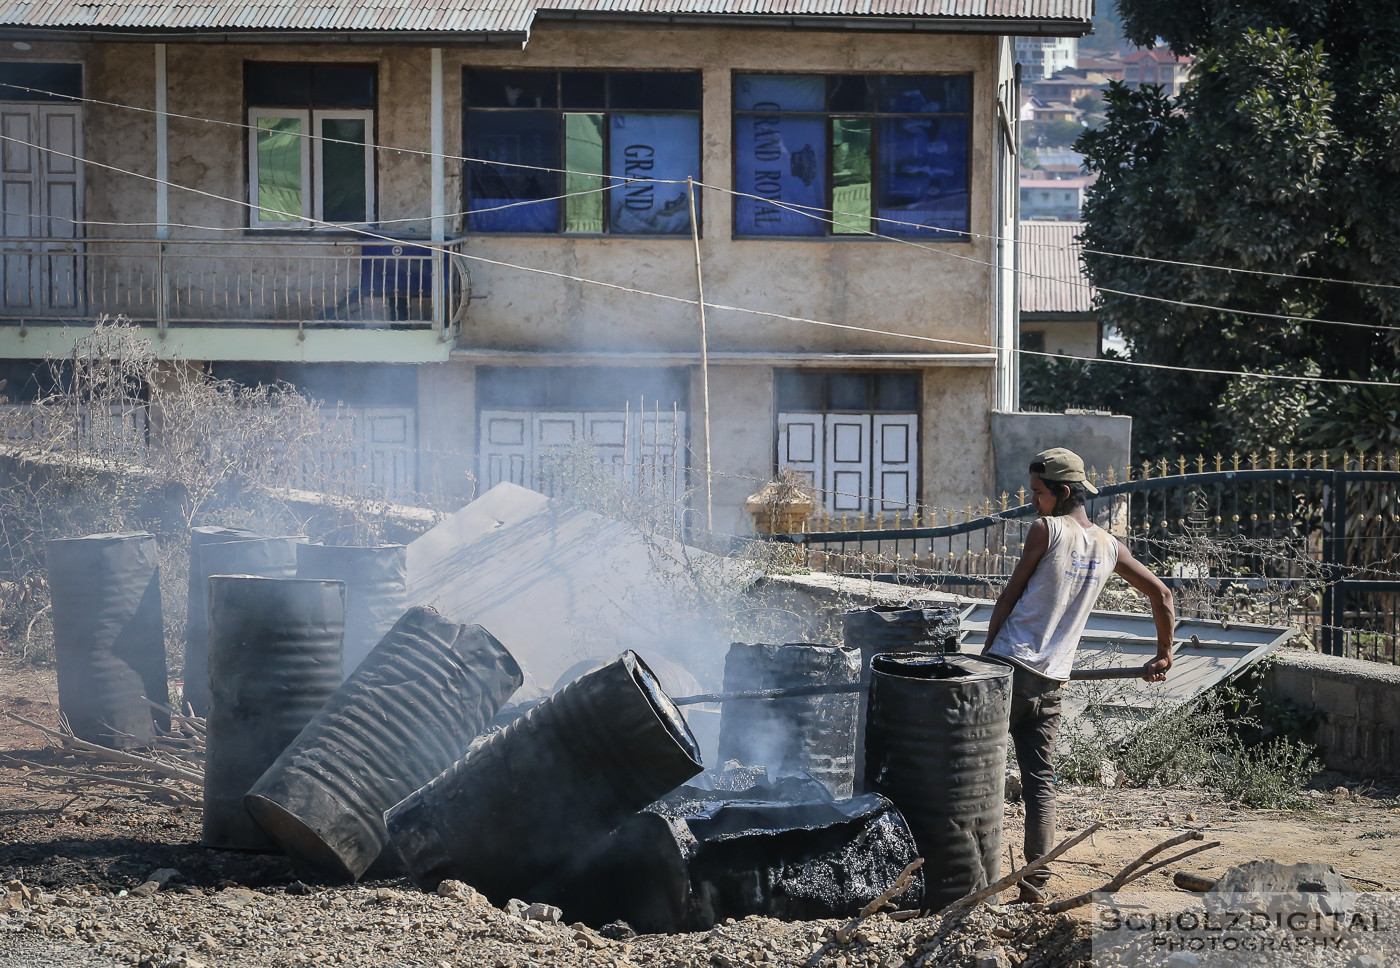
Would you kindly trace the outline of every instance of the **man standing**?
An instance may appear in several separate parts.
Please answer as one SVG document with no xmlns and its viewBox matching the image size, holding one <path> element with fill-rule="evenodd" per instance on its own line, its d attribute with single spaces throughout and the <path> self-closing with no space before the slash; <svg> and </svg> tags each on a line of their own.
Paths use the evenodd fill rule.
<svg viewBox="0 0 1400 968">
<path fill-rule="evenodd" d="M 1174 617 L 1171 591 L 1131 555 L 1126 546 L 1088 520 L 1084 507 L 1087 495 L 1098 491 L 1086 478 L 1082 459 L 1063 447 L 1039 453 L 1030 465 L 1032 499 L 1039 518 L 1028 531 L 1022 556 L 991 615 L 984 654 L 1014 665 L 1010 731 L 1020 769 L 1025 810 L 1025 855 L 1028 863 L 1048 853 L 1055 840 L 1055 780 L 1051 759 L 1061 715 L 1061 698 L 1084 627 L 1111 571 L 1121 576 L 1149 600 L 1157 633 L 1157 656 L 1142 668 L 1145 682 L 1163 681 L 1172 663 Z M 1021 901 L 1043 901 L 1050 871 L 1042 867 L 1022 881 Z"/>
</svg>

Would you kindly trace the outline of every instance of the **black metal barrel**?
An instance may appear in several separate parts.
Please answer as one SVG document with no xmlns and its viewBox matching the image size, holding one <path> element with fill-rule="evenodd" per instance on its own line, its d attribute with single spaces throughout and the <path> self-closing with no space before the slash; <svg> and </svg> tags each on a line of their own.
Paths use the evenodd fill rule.
<svg viewBox="0 0 1400 968">
<path fill-rule="evenodd" d="M 406 545 L 363 546 L 339 546 L 304 544 L 297 551 L 297 577 L 335 579 L 345 583 L 347 596 L 344 671 L 347 676 L 352 673 L 403 614 L 407 606 L 406 575 Z"/>
<path fill-rule="evenodd" d="M 215 574 L 233 574 L 275 578 L 294 577 L 296 568 L 295 549 L 305 538 L 269 537 L 250 530 L 207 526 L 190 528 L 189 573 L 183 679 L 183 698 L 198 716 L 206 716 L 208 708 L 207 668 L 208 664 L 208 578 Z"/>
<path fill-rule="evenodd" d="M 405 613 L 359 667 L 253 787 L 245 799 L 247 809 L 264 831 L 296 860 L 327 874 L 355 880 L 365 873 L 389 839 L 382 814 L 463 756 L 473 739 L 523 681 L 523 671 L 501 643 L 480 626 L 456 625 L 430 608 L 418 606 Z"/>
<path fill-rule="evenodd" d="M 865 741 L 871 661 L 876 654 L 913 652 L 958 653 L 960 646 L 960 609 L 953 606 L 929 602 L 914 601 L 903 605 L 876 605 L 847 611 L 843 616 L 844 642 L 847 648 L 859 651 L 861 658 L 861 683 L 867 688 L 860 693 L 856 740 L 856 785 L 863 790 Z"/>
<path fill-rule="evenodd" d="M 47 555 L 60 708 L 77 738 L 115 748 L 145 745 L 152 739 L 154 726 L 169 729 L 169 716 L 153 709 L 149 702 L 165 704 L 169 701 L 155 537 L 143 532 L 100 534 L 48 542 Z"/>
<path fill-rule="evenodd" d="M 205 846 L 268 850 L 274 845 L 245 809 L 244 796 L 340 686 L 345 592 L 342 583 L 322 580 L 272 579 L 247 576 L 212 576 L 209 581 L 210 652 L 209 657 L 210 710 L 207 719 L 203 827 Z"/>
<path fill-rule="evenodd" d="M 444 879 L 456 878 L 470 883 L 498 905 L 513 897 L 550 900 L 532 893 L 532 886 L 599 843 L 628 817 L 700 771 L 699 750 L 680 713 L 662 691 L 646 664 L 630 650 L 609 664 L 566 685 L 384 815 L 391 840 L 418 886 L 431 890 Z"/>
<path fill-rule="evenodd" d="M 720 722 L 718 757 L 721 764 L 732 759 L 745 766 L 764 766 L 772 776 L 806 772 L 818 780 L 838 799 L 852 796 L 854 782 L 855 742 L 859 697 L 855 692 L 768 700 L 743 699 L 725 701 Z M 843 648 L 807 643 L 791 643 L 782 645 L 733 643 L 726 657 L 723 684 L 724 692 L 857 683 L 860 673 L 858 653 Z"/>
<path fill-rule="evenodd" d="M 866 747 L 866 789 L 888 797 L 906 818 L 924 858 L 925 906 L 937 909 L 996 880 L 999 874 L 1006 760 L 1012 683 L 1011 667 L 975 656 L 910 653 L 874 657 Z"/>
<path fill-rule="evenodd" d="M 886 798 L 873 794 L 842 801 L 778 802 L 715 801 L 683 815 L 648 811 L 633 816 L 608 838 L 555 893 L 567 919 L 598 925 L 621 919 L 643 934 L 705 930 L 728 919 L 754 915 L 786 920 L 847 919 L 895 885 L 901 873 L 919 854 L 907 822 Z M 922 899 L 922 880 L 917 874 L 907 889 L 891 899 L 900 908 L 918 908 Z"/>
</svg>

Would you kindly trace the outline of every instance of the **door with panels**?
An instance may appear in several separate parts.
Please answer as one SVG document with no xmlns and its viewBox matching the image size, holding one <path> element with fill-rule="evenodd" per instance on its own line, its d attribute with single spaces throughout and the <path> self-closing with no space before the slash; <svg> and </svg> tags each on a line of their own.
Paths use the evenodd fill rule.
<svg viewBox="0 0 1400 968">
<path fill-rule="evenodd" d="M 817 492 L 819 504 L 828 514 L 906 514 L 918 501 L 918 413 L 917 374 L 902 372 L 853 373 L 848 371 L 795 370 L 777 373 L 778 419 L 778 466 L 800 472 Z"/>
<path fill-rule="evenodd" d="M 75 87 L 74 95 L 81 95 L 81 74 L 79 65 L 39 65 L 48 68 L 69 68 L 70 82 L 56 85 L 50 70 L 31 77 L 31 71 L 0 63 L 0 79 L 17 76 L 0 101 L 0 134 L 5 135 L 0 151 L 0 275 L 3 279 L 3 317 L 12 319 L 63 317 L 84 312 L 84 267 L 80 241 L 83 214 L 82 107 L 70 104 L 18 99 L 43 97 L 48 87 Z"/>
</svg>

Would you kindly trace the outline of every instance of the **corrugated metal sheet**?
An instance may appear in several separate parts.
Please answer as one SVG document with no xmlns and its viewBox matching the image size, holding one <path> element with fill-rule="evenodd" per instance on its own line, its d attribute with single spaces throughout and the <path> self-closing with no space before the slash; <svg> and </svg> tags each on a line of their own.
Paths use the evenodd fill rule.
<svg viewBox="0 0 1400 968">
<path fill-rule="evenodd" d="M 1021 271 L 1019 304 L 1022 313 L 1048 313 L 1087 314 L 1092 312 L 1093 291 L 1081 262 L 1081 244 L 1075 239 L 1085 223 L 1077 222 L 1023 221 L 1020 226 L 1018 251 Z"/>
<path fill-rule="evenodd" d="M 259 3 L 218 0 L 203 2 L 94 2 L 86 0 L 0 0 L 0 25 L 36 28 L 235 30 L 435 31 L 461 33 L 525 33 L 541 11 L 628 15 L 909 17 L 919 19 L 1063 21 L 1068 26 L 1090 22 L 1094 0 L 353 0 L 276 0 Z"/>
</svg>

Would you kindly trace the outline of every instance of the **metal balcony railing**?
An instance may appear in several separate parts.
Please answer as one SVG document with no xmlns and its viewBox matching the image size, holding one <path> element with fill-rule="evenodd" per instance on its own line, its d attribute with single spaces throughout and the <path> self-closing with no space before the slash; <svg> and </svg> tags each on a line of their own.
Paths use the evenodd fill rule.
<svg viewBox="0 0 1400 968">
<path fill-rule="evenodd" d="M 460 239 L 445 244 L 443 253 L 413 242 L 258 239 L 200 240 L 7 238 L 0 239 L 0 277 L 3 281 L 0 323 L 44 323 L 118 315 L 159 326 L 194 324 L 294 324 L 305 327 L 432 327 L 447 333 L 465 308 L 466 276 L 463 262 L 453 254 Z"/>
</svg>

